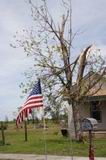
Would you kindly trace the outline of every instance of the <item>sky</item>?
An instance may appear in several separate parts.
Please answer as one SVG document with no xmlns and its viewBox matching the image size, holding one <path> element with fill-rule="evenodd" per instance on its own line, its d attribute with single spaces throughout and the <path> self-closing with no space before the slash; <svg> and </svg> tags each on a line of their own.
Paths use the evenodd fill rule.
<svg viewBox="0 0 106 160">
<path fill-rule="evenodd" d="M 33 22 L 30 15 L 31 14 L 29 4 L 28 6 L 27 0 L 0 0 L 0 121 L 5 119 L 7 117 L 10 119 L 15 118 L 17 110 L 17 108 L 21 106 L 24 103 L 25 99 L 20 98 L 21 94 L 21 91 L 19 87 L 20 83 L 25 81 L 25 78 L 23 74 L 28 68 L 32 66 L 33 63 L 31 58 L 27 58 L 24 52 L 21 48 L 13 48 L 9 45 L 15 41 L 13 37 L 15 35 L 16 31 L 20 31 L 24 28 L 25 28 L 29 29 L 33 24 Z M 90 44 L 94 44 L 99 48 L 101 49 L 102 54 L 106 59 L 106 4 L 106 0 L 72 0 L 72 29 L 73 33 L 79 32 L 73 41 L 73 52 L 74 54 L 78 54 L 83 48 Z M 58 20 L 60 15 L 62 11 L 60 8 L 59 4 L 60 0 L 48 0 L 48 4 L 50 9 L 50 11 L 54 18 Z M 38 0 L 34 0 L 35 2 L 40 1 Z"/>
</svg>

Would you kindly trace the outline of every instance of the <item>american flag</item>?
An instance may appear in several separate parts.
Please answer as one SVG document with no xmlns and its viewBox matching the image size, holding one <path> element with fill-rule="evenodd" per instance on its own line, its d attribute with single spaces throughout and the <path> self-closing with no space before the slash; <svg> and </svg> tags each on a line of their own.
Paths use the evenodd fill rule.
<svg viewBox="0 0 106 160">
<path fill-rule="evenodd" d="M 22 107 L 21 108 L 17 117 L 16 122 L 17 127 L 24 119 L 28 117 L 29 113 L 31 113 L 31 110 L 32 108 L 43 107 L 43 97 L 41 93 L 41 89 L 40 80 L 38 80 L 38 81 L 33 88 L 28 97 L 26 101 Z"/>
</svg>

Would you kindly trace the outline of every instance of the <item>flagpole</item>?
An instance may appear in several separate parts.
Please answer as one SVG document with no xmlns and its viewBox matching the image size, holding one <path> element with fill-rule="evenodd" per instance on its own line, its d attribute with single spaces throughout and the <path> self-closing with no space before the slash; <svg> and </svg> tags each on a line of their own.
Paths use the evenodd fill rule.
<svg viewBox="0 0 106 160">
<path fill-rule="evenodd" d="M 44 104 L 42 108 L 43 108 L 43 132 L 44 144 L 44 148 L 45 156 L 45 160 L 47 160 L 47 149 L 46 136 L 46 126 L 45 117 Z M 41 88 L 41 82 L 39 77 L 38 79 L 40 86 L 40 90 Z M 42 93 L 41 89 L 40 92 Z"/>
<path fill-rule="evenodd" d="M 46 135 L 46 127 L 45 116 L 44 105 L 43 107 L 43 127 L 44 135 L 43 133 L 44 137 L 44 143 L 45 147 L 44 145 L 45 149 L 44 147 L 45 151 L 45 160 L 47 160 L 47 148 Z"/>
<path fill-rule="evenodd" d="M 71 56 L 71 52 L 72 40 L 72 0 L 70 0 L 69 3 L 69 9 L 70 15 L 69 16 L 70 20 L 69 27 L 69 58 Z M 69 137 L 70 141 L 70 146 L 71 144 L 70 148 L 71 146 L 70 151 L 71 155 L 70 156 L 70 160 L 73 160 L 73 143 L 71 137 Z M 68 131 L 71 132 L 71 130 Z"/>
</svg>

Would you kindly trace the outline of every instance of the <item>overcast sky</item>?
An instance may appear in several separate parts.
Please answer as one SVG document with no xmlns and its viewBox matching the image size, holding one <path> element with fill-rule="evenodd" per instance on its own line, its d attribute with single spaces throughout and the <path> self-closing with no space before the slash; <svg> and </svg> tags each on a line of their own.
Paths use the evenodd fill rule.
<svg viewBox="0 0 106 160">
<path fill-rule="evenodd" d="M 15 49 L 11 47 L 10 48 L 10 43 L 14 42 L 13 36 L 17 30 L 19 31 L 23 29 L 23 28 L 27 28 L 27 29 L 32 25 L 32 21 L 30 15 L 30 8 L 28 5 L 27 0 L 0 0 L 0 120 L 4 120 L 7 115 L 9 119 L 13 117 L 13 112 L 17 112 L 17 107 L 21 106 L 24 102 L 24 101 L 25 100 L 20 98 L 21 92 L 19 85 L 23 80 L 24 82 L 24 76 L 21 74 L 32 65 L 32 63 L 31 59 L 28 59 L 22 49 L 19 48 Z M 73 32 L 79 31 L 79 36 L 77 36 L 73 42 L 74 50 L 73 52 L 74 54 L 81 51 L 83 48 L 90 44 L 96 44 L 98 48 L 101 48 L 103 56 L 106 57 L 106 0 L 72 0 L 72 24 Z M 56 18 L 60 11 L 59 6 L 59 0 L 48 0 L 50 10 L 54 17 L 55 18 Z"/>
</svg>

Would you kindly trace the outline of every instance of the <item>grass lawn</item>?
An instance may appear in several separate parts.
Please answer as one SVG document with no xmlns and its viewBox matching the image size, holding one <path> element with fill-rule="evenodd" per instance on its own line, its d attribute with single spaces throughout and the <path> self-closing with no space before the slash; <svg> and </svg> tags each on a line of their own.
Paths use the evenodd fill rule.
<svg viewBox="0 0 106 160">
<path fill-rule="evenodd" d="M 45 147 L 44 132 L 42 128 L 36 129 L 35 130 L 33 126 L 28 125 L 28 140 L 29 141 L 25 142 L 24 131 L 24 129 L 21 129 L 17 130 L 15 126 L 15 124 L 11 124 L 5 132 L 5 142 L 6 144 L 4 146 L 0 145 L 0 153 L 26 153 L 41 154 L 45 154 Z M 74 141 L 73 142 L 69 140 L 69 139 L 62 136 L 60 130 L 59 126 L 55 125 L 57 124 L 52 124 L 50 123 L 48 128 L 45 135 L 47 150 L 47 154 L 56 155 L 68 155 L 68 156 L 73 154 L 75 156 L 88 156 L 88 149 L 89 143 L 87 142 L 83 143 L 79 143 Z M 103 139 L 94 139 L 94 142 L 95 156 L 101 156 L 106 157 L 106 140 L 105 138 Z M 0 133 L 0 140 L 2 139 Z"/>
</svg>

